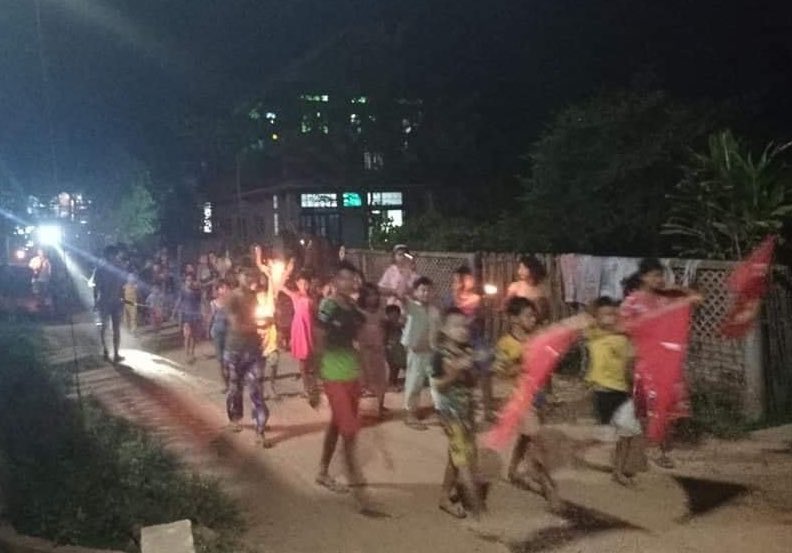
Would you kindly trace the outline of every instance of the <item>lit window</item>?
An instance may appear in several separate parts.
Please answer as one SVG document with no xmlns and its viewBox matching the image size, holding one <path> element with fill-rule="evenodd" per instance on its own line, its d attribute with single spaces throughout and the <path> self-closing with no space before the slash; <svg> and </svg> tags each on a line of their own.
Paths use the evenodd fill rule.
<svg viewBox="0 0 792 553">
<path fill-rule="evenodd" d="M 274 210 L 278 210 L 278 202 L 279 204 L 278 196 L 279 195 L 275 194 L 273 196 L 273 208 Z"/>
<path fill-rule="evenodd" d="M 279 236 L 279 215 L 278 213 L 274 213 L 273 220 L 273 231 L 275 236 Z"/>
<path fill-rule="evenodd" d="M 390 222 L 391 226 L 396 227 L 401 227 L 403 224 L 403 210 L 390 210 L 386 211 L 386 215 Z"/>
<path fill-rule="evenodd" d="M 342 194 L 343 202 L 343 207 L 362 207 L 362 198 L 359 193 L 351 192 L 346 192 Z"/>
<path fill-rule="evenodd" d="M 310 102 L 320 102 L 325 103 L 329 102 L 329 96 L 325 94 L 317 95 L 304 94 L 300 95 L 300 99 Z"/>
<path fill-rule="evenodd" d="M 207 202 L 203 204 L 202 230 L 204 234 L 209 234 L 213 233 L 213 207 L 211 202 Z"/>
<path fill-rule="evenodd" d="M 375 192 L 368 194 L 368 204 L 374 206 L 401 206 L 403 203 L 403 192 Z"/>
<path fill-rule="evenodd" d="M 333 208 L 338 207 L 337 194 L 301 194 L 301 207 L 308 208 Z"/>
<path fill-rule="evenodd" d="M 367 102 L 367 97 L 363 96 L 358 97 L 352 98 L 351 103 L 354 104 L 366 104 Z"/>
<path fill-rule="evenodd" d="M 277 115 L 273 112 L 267 112 L 265 117 L 270 124 L 275 124 L 276 118 L 277 120 Z"/>
<path fill-rule="evenodd" d="M 312 130 L 312 120 L 309 116 L 305 115 L 304 115 L 301 122 L 301 132 L 304 134 L 310 133 Z"/>
</svg>

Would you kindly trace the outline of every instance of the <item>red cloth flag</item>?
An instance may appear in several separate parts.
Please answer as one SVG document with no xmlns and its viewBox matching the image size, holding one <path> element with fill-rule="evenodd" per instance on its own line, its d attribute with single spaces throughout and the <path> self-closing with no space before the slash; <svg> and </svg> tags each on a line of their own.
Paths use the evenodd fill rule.
<svg viewBox="0 0 792 553">
<path fill-rule="evenodd" d="M 767 290 L 768 277 L 776 241 L 776 236 L 768 236 L 747 258 L 736 266 L 729 277 L 727 283 L 727 288 L 733 296 L 732 305 L 720 329 L 727 338 L 741 338 L 750 330 L 759 314 L 760 303 Z"/>
<path fill-rule="evenodd" d="M 505 447 L 513 436 L 525 411 L 531 407 L 537 392 L 543 388 L 560 360 L 570 348 L 577 338 L 577 328 L 562 324 L 556 324 L 534 337 L 525 345 L 522 358 L 522 373 L 516 388 L 502 412 L 497 426 L 490 431 L 484 440 L 490 448 L 499 449 Z"/>
<path fill-rule="evenodd" d="M 629 330 L 635 346 L 637 359 L 636 370 L 636 396 L 643 395 L 646 401 L 647 427 L 646 431 L 647 439 L 654 443 L 662 442 L 679 403 L 685 401 L 687 397 L 684 375 L 684 364 L 688 346 L 691 312 L 691 302 L 682 300 L 646 315 L 633 323 Z"/>
</svg>

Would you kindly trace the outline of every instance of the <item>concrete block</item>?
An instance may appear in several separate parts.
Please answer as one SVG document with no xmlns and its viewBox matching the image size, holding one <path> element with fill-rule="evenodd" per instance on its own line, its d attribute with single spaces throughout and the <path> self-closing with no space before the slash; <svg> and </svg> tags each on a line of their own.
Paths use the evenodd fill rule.
<svg viewBox="0 0 792 553">
<path fill-rule="evenodd" d="M 191 522 L 188 520 L 183 520 L 177 522 L 161 525 L 145 527 L 141 530 L 141 553 L 195 553 Z"/>
</svg>

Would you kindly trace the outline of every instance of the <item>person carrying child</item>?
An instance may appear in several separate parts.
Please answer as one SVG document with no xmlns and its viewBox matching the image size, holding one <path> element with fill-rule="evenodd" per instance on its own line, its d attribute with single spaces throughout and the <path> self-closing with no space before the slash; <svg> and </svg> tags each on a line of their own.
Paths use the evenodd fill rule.
<svg viewBox="0 0 792 553">
<path fill-rule="evenodd" d="M 470 335 L 467 317 L 459 308 L 451 307 L 445 313 L 437 348 L 432 361 L 431 385 L 435 392 L 436 406 L 445 433 L 448 439 L 448 455 L 438 508 L 457 518 L 465 518 L 467 514 L 466 505 L 472 516 L 477 516 L 483 509 L 487 486 L 482 483 L 478 468 L 478 454 L 476 441 L 473 391 L 476 385 L 476 374 L 473 348 L 469 343 Z"/>
<path fill-rule="evenodd" d="M 547 464 L 543 445 L 538 438 L 541 427 L 541 408 L 545 401 L 544 394 L 539 393 L 531 407 L 524 412 L 519 424 L 519 433 L 513 449 L 508 468 L 507 477 L 512 484 L 518 487 L 541 493 L 548 501 L 552 510 L 556 510 L 561 506 L 555 481 L 551 477 Z M 529 299 L 516 295 L 507 301 L 506 310 L 509 323 L 509 331 L 498 340 L 495 351 L 495 358 L 492 368 L 493 374 L 510 381 L 516 386 L 522 371 L 522 361 L 525 345 L 537 330 L 541 310 Z M 520 474 L 520 467 L 525 461 L 529 466 L 526 473 Z"/>
<path fill-rule="evenodd" d="M 402 343 L 407 351 L 407 368 L 405 382 L 404 405 L 407 415 L 405 423 L 408 427 L 417 430 L 427 430 L 427 426 L 418 419 L 419 402 L 422 389 L 431 374 L 432 353 L 434 349 L 440 321 L 440 315 L 438 309 L 430 303 L 433 284 L 428 277 L 420 277 L 415 281 L 413 289 L 413 297 L 405 302 L 406 322 L 402 338 Z"/>
<path fill-rule="evenodd" d="M 613 479 L 621 485 L 631 485 L 636 470 L 629 461 L 642 455 L 642 447 L 639 439 L 641 434 L 640 424 L 635 414 L 631 391 L 631 373 L 634 360 L 633 348 L 628 337 L 619 330 L 619 320 L 618 303 L 607 297 L 600 297 L 592 304 L 591 313 L 594 318 L 594 325 L 584 331 L 588 353 L 588 367 L 585 380 L 593 389 L 593 398 L 594 408 L 598 421 L 602 425 L 613 425 L 618 439 L 614 456 Z"/>
</svg>

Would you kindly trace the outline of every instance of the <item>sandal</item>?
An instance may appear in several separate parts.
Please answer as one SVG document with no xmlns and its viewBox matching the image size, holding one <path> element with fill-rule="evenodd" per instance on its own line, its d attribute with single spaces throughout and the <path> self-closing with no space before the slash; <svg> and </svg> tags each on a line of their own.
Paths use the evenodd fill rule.
<svg viewBox="0 0 792 553">
<path fill-rule="evenodd" d="M 442 502 L 438 505 L 439 509 L 458 519 L 463 519 L 467 517 L 467 514 L 463 506 L 459 503 L 454 503 L 448 500 Z"/>
<path fill-rule="evenodd" d="M 315 481 L 315 483 L 329 490 L 334 493 L 345 494 L 349 492 L 349 487 L 336 481 L 336 480 L 329 475 L 318 475 Z"/>
<path fill-rule="evenodd" d="M 258 435 L 257 442 L 262 448 L 267 449 L 274 447 L 275 443 L 275 442 L 271 440 L 266 438 L 262 435 Z"/>
</svg>

